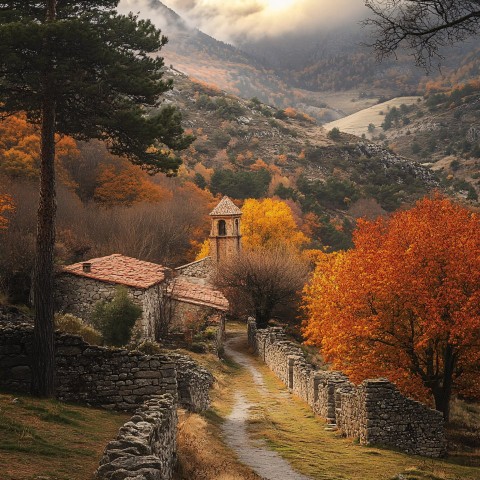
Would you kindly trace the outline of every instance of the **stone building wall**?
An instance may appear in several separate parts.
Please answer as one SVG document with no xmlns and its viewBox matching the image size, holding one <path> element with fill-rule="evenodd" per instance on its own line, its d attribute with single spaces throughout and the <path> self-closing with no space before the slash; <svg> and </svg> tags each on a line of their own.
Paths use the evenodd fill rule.
<svg viewBox="0 0 480 480">
<path fill-rule="evenodd" d="M 160 396 L 154 396 L 137 409 L 131 419 L 120 428 L 117 438 L 109 443 L 106 448 L 95 477 L 99 480 L 120 480 L 125 479 L 148 480 L 172 480 L 176 463 L 176 439 L 177 419 L 175 399 L 171 395 L 165 394 Z"/>
<path fill-rule="evenodd" d="M 206 257 L 196 261 L 182 266 L 175 269 L 178 275 L 187 277 L 191 277 L 201 279 L 209 279 L 213 272 L 214 268 L 210 257 Z"/>
<path fill-rule="evenodd" d="M 161 285 L 157 284 L 143 291 L 142 304 L 142 319 L 143 333 L 146 338 L 153 339 L 155 338 L 155 327 L 161 316 L 160 300 L 164 292 Z"/>
<path fill-rule="evenodd" d="M 101 281 L 94 279 L 71 274 L 64 273 L 57 276 L 56 281 L 55 297 L 56 309 L 58 311 L 75 315 L 83 319 L 86 322 L 90 324 L 94 305 L 102 300 L 110 301 L 114 298 L 117 288 L 121 285 Z M 147 289 L 143 289 L 124 286 L 133 302 L 142 308 L 142 317 L 141 322 L 143 335 L 147 338 L 153 338 L 155 321 L 159 318 L 159 298 L 162 293 L 160 285 L 155 285 Z"/>
<path fill-rule="evenodd" d="M 173 331 L 184 331 L 190 322 L 192 328 L 196 322 L 199 322 L 216 312 L 212 308 L 204 305 L 200 305 L 184 301 L 173 300 L 173 316 L 170 329 Z"/>
<path fill-rule="evenodd" d="M 139 352 L 88 345 L 78 336 L 56 332 L 56 374 L 57 384 L 56 395 L 60 400 L 85 403 L 104 408 L 127 410 L 133 410 L 153 395 L 168 393 L 178 400 L 180 404 L 195 411 L 201 411 L 209 406 L 209 390 L 214 378 L 205 370 L 188 357 L 176 354 L 145 355 Z M 30 323 L 8 323 L 0 322 L 0 388 L 18 392 L 29 392 L 31 376 L 30 357 L 32 351 L 33 327 Z"/>
<path fill-rule="evenodd" d="M 385 379 L 367 380 L 358 386 L 353 385 L 343 373 L 332 371 L 319 371 L 307 361 L 305 355 L 299 346 L 285 340 L 285 336 L 279 327 L 257 330 L 254 319 L 248 319 L 248 339 L 250 347 L 270 368 L 289 389 L 309 404 L 314 412 L 329 423 L 337 425 L 345 436 L 356 438 L 364 445 L 377 444 L 399 449 L 408 453 L 432 457 L 439 457 L 445 454 L 446 446 L 443 417 L 441 413 L 402 395 L 392 383 Z"/>
</svg>

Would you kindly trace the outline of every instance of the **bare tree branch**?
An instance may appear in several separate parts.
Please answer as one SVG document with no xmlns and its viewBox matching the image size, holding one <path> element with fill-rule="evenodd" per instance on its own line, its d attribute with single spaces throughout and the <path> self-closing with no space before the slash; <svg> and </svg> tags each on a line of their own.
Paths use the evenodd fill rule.
<svg viewBox="0 0 480 480">
<path fill-rule="evenodd" d="M 376 52 L 377 56 L 380 60 L 391 55 L 395 55 L 398 48 L 402 45 L 406 46 L 413 54 L 416 64 L 430 70 L 434 59 L 442 60 L 442 48 L 464 41 L 480 33 L 480 0 L 366 0 L 366 5 L 375 15 L 362 23 L 372 28 L 373 43 L 369 44 Z"/>
</svg>

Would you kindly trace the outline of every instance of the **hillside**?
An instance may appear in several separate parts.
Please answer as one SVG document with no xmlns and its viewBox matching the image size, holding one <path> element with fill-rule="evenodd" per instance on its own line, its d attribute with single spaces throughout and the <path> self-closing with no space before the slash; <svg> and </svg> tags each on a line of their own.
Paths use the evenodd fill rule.
<svg viewBox="0 0 480 480">
<path fill-rule="evenodd" d="M 370 107 L 359 111 L 335 121 L 323 125 L 325 130 L 329 131 L 336 127 L 343 132 L 358 136 L 364 135 L 370 140 L 373 138 L 375 130 L 383 121 L 383 116 L 392 108 L 400 108 L 401 105 L 412 105 L 423 98 L 415 95 L 408 97 L 397 97 Z"/>
<path fill-rule="evenodd" d="M 161 53 L 166 63 L 194 78 L 211 83 L 228 92 L 246 98 L 258 97 L 261 101 L 280 108 L 295 107 L 314 117 L 321 123 L 332 121 L 375 104 L 379 98 L 412 95 L 423 92 L 426 85 L 434 79 L 453 83 L 468 80 L 478 74 L 480 66 L 475 44 L 467 43 L 460 48 L 445 50 L 443 68 L 440 75 L 433 71 L 429 78 L 422 69 L 412 66 L 410 57 L 401 51 L 398 58 L 378 63 L 371 51 L 361 44 L 366 41 L 367 32 L 361 30 L 355 22 L 347 27 L 300 31 L 280 36 L 259 38 L 244 36 L 235 39 L 235 46 L 220 41 L 191 26 L 187 21 L 159 0 L 150 0 L 148 10 L 142 13 L 155 22 L 169 38 L 169 42 Z"/>
<path fill-rule="evenodd" d="M 147 15 L 160 27 L 169 40 L 168 44 L 162 49 L 161 54 L 165 60 L 166 65 L 170 65 L 194 78 L 211 83 L 228 92 L 246 98 L 258 97 L 262 101 L 279 107 L 302 106 L 309 109 L 310 113 L 320 118 L 334 119 L 344 115 L 327 105 L 322 95 L 290 87 L 285 81 L 280 78 L 273 68 L 266 67 L 260 59 L 233 46 L 217 40 L 197 29 L 190 26 L 181 16 L 158 0 L 152 0 Z"/>
<path fill-rule="evenodd" d="M 275 195 L 296 202 L 304 214 L 311 211 L 326 224 L 331 225 L 331 219 L 342 222 L 356 216 L 369 215 L 372 207 L 375 213 L 394 210 L 404 203 L 423 195 L 438 184 L 436 177 L 430 170 L 385 149 L 372 145 L 353 135 L 343 134 L 333 138 L 310 117 L 290 108 L 280 110 L 256 101 L 245 100 L 226 93 L 211 85 L 191 80 L 185 75 L 169 68 L 168 73 L 174 80 L 175 87 L 167 96 L 167 101 L 178 105 L 183 114 L 185 127 L 198 138 L 182 157 L 186 168 L 182 173 L 204 188 L 208 187 L 214 193 L 227 194 L 237 199 Z M 323 234 L 322 242 L 337 248 L 345 244 L 345 239 L 326 238 L 334 235 L 330 228 L 329 235 Z M 367 201 L 368 207 L 357 209 L 359 202 L 362 206 Z"/>
<path fill-rule="evenodd" d="M 379 116 L 375 124 L 375 130 L 369 134 L 378 141 L 382 141 L 398 154 L 407 156 L 430 168 L 443 174 L 445 179 L 445 187 L 465 198 L 476 201 L 480 192 L 480 88 L 477 80 L 444 92 L 433 91 L 427 94 L 423 100 L 410 105 L 406 102 L 402 105 L 391 106 L 383 109 L 384 116 Z"/>
</svg>

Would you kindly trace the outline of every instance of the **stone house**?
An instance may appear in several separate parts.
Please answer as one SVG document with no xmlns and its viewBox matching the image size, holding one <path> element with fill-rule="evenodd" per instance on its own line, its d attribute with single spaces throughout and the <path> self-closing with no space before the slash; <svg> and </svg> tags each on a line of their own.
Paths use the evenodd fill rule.
<svg viewBox="0 0 480 480">
<path fill-rule="evenodd" d="M 89 323 L 94 305 L 101 300 L 111 300 L 119 286 L 125 287 L 130 298 L 142 308 L 141 330 L 144 338 L 154 338 L 157 325 L 165 315 L 165 302 L 171 300 L 169 308 L 169 327 L 173 330 L 184 330 L 192 321 L 210 321 L 223 327 L 225 315 L 229 307 L 227 299 L 212 284 L 212 279 L 217 263 L 228 256 L 238 254 L 241 248 L 240 219 L 242 212 L 228 197 L 224 197 L 210 214 L 212 225 L 210 236 L 211 255 L 201 260 L 177 268 L 173 270 L 163 266 L 118 254 L 97 258 L 63 267 L 56 277 L 56 311 L 74 314 Z"/>
<path fill-rule="evenodd" d="M 55 294 L 57 311 L 74 314 L 89 323 L 94 305 L 101 300 L 112 300 L 118 287 L 126 287 L 129 296 L 143 311 L 141 322 L 142 332 L 146 338 L 153 338 L 155 323 L 159 317 L 159 299 L 161 295 L 163 282 L 171 276 L 171 270 L 160 265 L 117 254 L 104 257 L 96 258 L 64 267 L 57 276 Z"/>
</svg>

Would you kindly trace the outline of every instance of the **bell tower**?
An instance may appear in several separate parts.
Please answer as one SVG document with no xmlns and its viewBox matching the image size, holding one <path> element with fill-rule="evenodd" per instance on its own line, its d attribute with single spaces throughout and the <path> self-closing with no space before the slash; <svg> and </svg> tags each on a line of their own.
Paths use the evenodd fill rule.
<svg viewBox="0 0 480 480">
<path fill-rule="evenodd" d="M 210 214 L 211 219 L 210 248 L 210 256 L 213 262 L 217 263 L 227 258 L 238 254 L 241 250 L 240 220 L 242 212 L 232 201 L 229 197 L 224 196 L 219 203 Z"/>
</svg>

